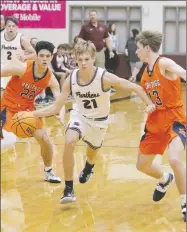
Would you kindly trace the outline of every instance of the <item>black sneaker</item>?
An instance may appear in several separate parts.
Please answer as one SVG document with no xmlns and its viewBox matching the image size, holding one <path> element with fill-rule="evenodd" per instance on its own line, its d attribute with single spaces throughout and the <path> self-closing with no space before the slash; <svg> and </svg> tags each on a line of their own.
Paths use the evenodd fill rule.
<svg viewBox="0 0 187 232">
<path fill-rule="evenodd" d="M 79 182 L 83 184 L 84 183 L 85 183 L 89 180 L 93 173 L 93 171 L 89 172 L 85 170 L 85 167 L 80 174 L 79 177 Z"/>
<path fill-rule="evenodd" d="M 186 222 L 186 202 L 185 205 L 181 206 L 182 209 L 182 213 L 184 222 Z"/>
<path fill-rule="evenodd" d="M 64 194 L 60 200 L 61 205 L 62 204 L 71 203 L 76 201 L 76 197 L 74 195 L 74 190 L 68 186 L 66 186 L 64 190 Z"/>
<path fill-rule="evenodd" d="M 169 186 L 173 181 L 174 179 L 174 175 L 171 173 L 169 173 L 169 177 L 165 184 L 159 183 L 157 185 L 154 192 L 153 197 L 153 201 L 159 201 L 164 197 Z"/>
</svg>

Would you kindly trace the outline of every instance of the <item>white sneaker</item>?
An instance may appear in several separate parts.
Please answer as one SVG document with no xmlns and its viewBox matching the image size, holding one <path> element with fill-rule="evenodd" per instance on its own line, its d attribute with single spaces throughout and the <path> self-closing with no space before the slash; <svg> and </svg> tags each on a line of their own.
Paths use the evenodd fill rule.
<svg viewBox="0 0 187 232">
<path fill-rule="evenodd" d="M 76 198 L 74 194 L 74 190 L 70 188 L 67 186 L 66 186 L 64 190 L 64 193 L 60 200 L 60 203 L 63 204 L 72 203 L 76 201 Z"/>
<path fill-rule="evenodd" d="M 44 176 L 44 180 L 51 183 L 60 183 L 61 181 L 61 179 L 53 173 L 52 169 L 48 171 L 44 171 L 45 175 Z"/>
<path fill-rule="evenodd" d="M 165 195 L 171 183 L 173 183 L 174 179 L 174 175 L 171 173 L 169 173 L 169 175 L 168 179 L 165 184 L 159 183 L 158 181 L 158 183 L 153 194 L 153 200 L 156 201 L 160 201 Z"/>
</svg>

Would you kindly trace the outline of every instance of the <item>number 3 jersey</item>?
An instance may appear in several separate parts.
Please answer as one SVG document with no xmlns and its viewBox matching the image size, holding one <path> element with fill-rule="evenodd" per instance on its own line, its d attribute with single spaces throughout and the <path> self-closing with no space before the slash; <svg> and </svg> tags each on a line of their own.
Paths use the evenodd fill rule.
<svg viewBox="0 0 187 232">
<path fill-rule="evenodd" d="M 104 69 L 97 67 L 94 75 L 88 84 L 84 85 L 80 84 L 79 79 L 79 69 L 75 69 L 72 73 L 70 78 L 71 84 L 71 89 L 75 102 L 73 106 L 73 109 L 88 118 L 100 118 L 108 116 L 110 109 L 110 88 L 106 91 L 104 90 L 103 85 L 103 78 L 105 71 Z"/>
<path fill-rule="evenodd" d="M 10 41 L 7 41 L 5 38 L 5 31 L 4 31 L 2 32 L 1 33 L 1 68 L 9 61 L 13 58 L 12 57 L 21 52 L 23 52 L 23 50 L 21 44 L 21 40 L 22 34 L 20 33 L 18 33 L 14 39 Z M 5 88 L 7 84 L 10 79 L 6 77 L 1 80 L 1 87 Z"/>
<path fill-rule="evenodd" d="M 174 109 L 183 106 L 182 99 L 182 89 L 180 77 L 179 78 L 178 76 L 176 80 L 170 80 L 163 76 L 160 71 L 159 66 L 159 60 L 163 57 L 159 57 L 155 63 L 153 69 L 152 74 L 149 76 L 147 68 L 146 67 L 142 76 L 141 83 L 142 86 L 146 92 L 151 98 L 153 102 L 156 106 L 157 110 L 161 110 Z"/>
<path fill-rule="evenodd" d="M 49 83 L 50 82 L 52 73 L 48 68 L 42 77 L 40 78 L 35 77 L 34 72 L 34 68 L 35 62 L 33 61 L 27 61 L 27 67 L 25 73 L 21 76 L 20 77 L 16 76 L 12 76 L 10 81 L 9 81 L 5 90 L 4 90 L 1 104 L 1 108 L 6 108 L 13 113 L 16 112 L 27 110 L 33 110 L 35 109 L 34 104 L 35 97 L 48 87 Z"/>
</svg>

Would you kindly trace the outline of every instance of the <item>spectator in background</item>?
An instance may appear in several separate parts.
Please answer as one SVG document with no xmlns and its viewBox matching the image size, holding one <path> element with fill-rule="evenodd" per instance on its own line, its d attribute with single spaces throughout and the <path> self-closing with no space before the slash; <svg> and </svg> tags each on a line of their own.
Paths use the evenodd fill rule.
<svg viewBox="0 0 187 232">
<path fill-rule="evenodd" d="M 74 48 L 76 44 L 81 42 L 85 40 L 81 38 L 78 37 L 80 36 L 75 36 L 73 41 L 74 43 L 73 44 L 73 48 Z"/>
<path fill-rule="evenodd" d="M 57 52 L 55 54 L 54 52 L 53 58 L 51 63 L 52 67 L 52 68 L 57 79 L 59 81 L 60 87 L 61 88 L 66 77 L 69 73 L 70 71 L 65 67 L 65 63 L 67 63 L 67 59 L 66 52 L 67 49 L 65 44 L 59 44 L 57 48 Z"/>
<path fill-rule="evenodd" d="M 4 31 L 5 27 L 5 17 L 2 13 L 0 16 L 1 16 L 1 25 L 0 32 Z"/>
<path fill-rule="evenodd" d="M 90 22 L 87 24 L 83 25 L 78 36 L 78 37 L 83 39 L 87 41 L 92 41 L 94 44 L 96 48 L 96 60 L 95 65 L 104 68 L 105 66 L 105 62 L 104 45 L 104 41 L 105 39 L 106 46 L 109 50 L 109 58 L 113 58 L 114 56 L 114 54 L 112 50 L 111 40 L 110 40 L 108 32 L 106 25 L 102 24 L 103 23 L 98 22 L 96 9 L 89 12 L 89 16 Z"/>
<path fill-rule="evenodd" d="M 73 51 L 74 45 L 72 44 L 67 44 L 66 57 L 67 55 L 67 63 L 65 65 L 66 68 L 71 71 L 78 67 L 76 63 L 76 59 L 75 55 Z"/>
<path fill-rule="evenodd" d="M 142 62 L 139 59 L 136 54 L 136 50 L 137 48 L 135 39 L 139 32 L 137 29 L 132 29 L 132 34 L 133 36 L 128 39 L 125 48 L 125 55 L 128 56 L 129 61 L 130 63 L 131 71 L 131 75 L 132 75 L 129 80 L 133 82 L 136 81 L 136 77 L 140 70 L 142 66 Z"/>
<path fill-rule="evenodd" d="M 108 71 L 112 73 L 115 73 L 115 71 L 117 67 L 119 62 L 118 59 L 118 55 L 117 55 L 119 48 L 118 50 L 119 46 L 119 38 L 117 34 L 116 33 L 116 25 L 114 23 L 110 23 L 108 27 L 109 38 L 111 39 L 112 46 L 112 50 L 114 54 L 114 57 L 112 58 L 109 57 L 109 54 L 110 52 L 107 47 L 105 51 L 105 67 L 107 70 Z"/>
</svg>

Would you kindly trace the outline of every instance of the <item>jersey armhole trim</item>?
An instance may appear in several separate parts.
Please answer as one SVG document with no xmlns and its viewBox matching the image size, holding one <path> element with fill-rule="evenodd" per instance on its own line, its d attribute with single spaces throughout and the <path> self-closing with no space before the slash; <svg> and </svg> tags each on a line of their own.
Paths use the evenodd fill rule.
<svg viewBox="0 0 187 232">
<path fill-rule="evenodd" d="M 72 94 L 72 77 L 74 70 L 73 70 L 70 75 L 70 91 Z"/>
<path fill-rule="evenodd" d="M 103 81 L 104 75 L 106 72 L 106 70 L 104 70 L 101 77 L 101 88 L 103 92 L 107 92 L 111 90 L 111 88 L 106 89 L 105 91 L 104 86 L 104 85 Z"/>
</svg>

